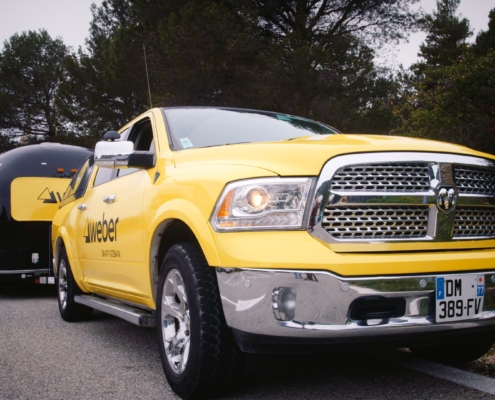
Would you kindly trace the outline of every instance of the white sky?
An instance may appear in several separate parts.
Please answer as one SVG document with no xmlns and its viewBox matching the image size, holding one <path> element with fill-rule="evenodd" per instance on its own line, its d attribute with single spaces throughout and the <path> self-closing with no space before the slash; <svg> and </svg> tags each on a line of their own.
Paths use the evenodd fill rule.
<svg viewBox="0 0 495 400">
<path fill-rule="evenodd" d="M 495 7 L 495 0 L 462 0 L 456 14 L 468 19 L 474 35 L 468 40 L 472 42 L 474 41 L 477 33 L 481 30 L 488 30 L 488 17 L 489 11 Z M 405 67 L 409 67 L 412 63 L 416 62 L 420 44 L 425 40 L 427 34 L 419 32 L 409 37 L 409 43 L 402 43 L 394 48 L 391 60 L 396 65 L 401 64 Z M 436 10 L 436 0 L 421 0 L 420 5 L 426 13 L 431 13 Z"/>
<path fill-rule="evenodd" d="M 92 3 L 101 4 L 101 0 L 0 0 L 0 48 L 3 48 L 4 41 L 9 39 L 14 33 L 31 30 L 46 29 L 52 38 L 61 37 L 66 45 L 72 46 L 75 51 L 80 46 L 84 46 L 85 40 L 89 35 L 89 24 L 92 18 L 90 8 Z M 461 4 L 458 10 L 464 17 L 469 19 L 474 33 L 487 29 L 489 9 L 495 8 L 495 0 L 461 0 Z M 396 66 L 402 64 L 407 67 L 417 60 L 417 54 L 419 50 L 419 45 L 423 42 L 426 35 L 422 33 L 418 33 L 411 36 L 409 43 L 402 43 L 398 46 L 390 48 L 385 56 L 387 64 L 391 63 Z M 425 11 L 430 12 L 436 8 L 436 0 L 421 0 L 421 5 Z"/>
<path fill-rule="evenodd" d="M 72 46 L 75 51 L 80 46 L 84 46 L 85 40 L 89 35 L 89 25 L 92 18 L 90 7 L 92 3 L 101 4 L 102 0 L 0 0 L 0 8 L 2 11 L 0 14 L 0 45 L 3 50 L 3 43 L 16 33 L 20 33 L 23 31 L 37 31 L 40 29 L 46 29 L 52 38 L 61 37 L 66 45 Z"/>
</svg>

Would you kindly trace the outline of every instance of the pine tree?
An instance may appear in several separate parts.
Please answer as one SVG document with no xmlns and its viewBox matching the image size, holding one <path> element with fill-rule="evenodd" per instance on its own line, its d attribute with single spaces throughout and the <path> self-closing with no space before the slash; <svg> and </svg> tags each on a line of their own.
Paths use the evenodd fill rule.
<svg viewBox="0 0 495 400">
<path fill-rule="evenodd" d="M 61 39 L 52 39 L 45 29 L 38 32 L 31 31 L 15 34 L 4 43 L 4 48 L 0 55 L 0 127 L 2 134 L 14 137 L 23 137 L 25 141 L 40 139 L 53 138 L 58 134 L 64 133 L 67 128 L 65 121 L 61 120 L 56 103 L 57 94 L 59 86 L 66 78 L 66 72 L 63 66 L 63 60 L 68 54 L 68 50 Z"/>
<path fill-rule="evenodd" d="M 465 18 L 461 19 L 455 14 L 461 0 L 436 0 L 437 10 L 430 14 L 425 15 L 423 19 L 420 20 L 420 24 L 427 33 L 426 41 L 420 45 L 420 51 L 417 55 L 425 60 L 415 64 L 410 68 L 418 75 L 424 74 L 427 69 L 435 69 L 450 65 L 458 61 L 466 51 L 468 47 L 466 40 L 471 34 L 469 21 Z"/>
</svg>

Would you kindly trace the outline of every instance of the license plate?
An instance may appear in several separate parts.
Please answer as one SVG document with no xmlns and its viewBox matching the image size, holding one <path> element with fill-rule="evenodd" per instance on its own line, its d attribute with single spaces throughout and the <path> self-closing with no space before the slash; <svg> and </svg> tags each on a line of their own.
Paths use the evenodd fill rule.
<svg viewBox="0 0 495 400">
<path fill-rule="evenodd" d="M 446 322 L 463 320 L 476 318 L 480 316 L 482 312 L 485 286 L 485 279 L 484 275 L 474 275 L 455 275 L 436 278 L 436 322 Z"/>
</svg>

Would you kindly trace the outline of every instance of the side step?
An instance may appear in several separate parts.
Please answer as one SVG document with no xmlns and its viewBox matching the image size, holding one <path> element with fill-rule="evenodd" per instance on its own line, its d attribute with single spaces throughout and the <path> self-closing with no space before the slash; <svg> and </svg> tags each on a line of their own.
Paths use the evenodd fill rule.
<svg viewBox="0 0 495 400">
<path fill-rule="evenodd" d="M 75 295 L 74 298 L 75 302 L 117 317 L 139 326 L 143 327 L 154 328 L 156 324 L 155 321 L 155 317 L 149 312 L 127 305 L 121 304 L 93 296 L 83 295 Z"/>
</svg>

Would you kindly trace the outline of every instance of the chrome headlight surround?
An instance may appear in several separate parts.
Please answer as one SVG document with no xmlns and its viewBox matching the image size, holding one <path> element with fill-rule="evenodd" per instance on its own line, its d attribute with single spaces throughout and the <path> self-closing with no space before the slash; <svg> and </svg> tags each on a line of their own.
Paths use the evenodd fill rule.
<svg viewBox="0 0 495 400">
<path fill-rule="evenodd" d="M 218 200 L 210 219 L 213 229 L 218 232 L 264 230 L 295 230 L 304 228 L 308 199 L 315 182 L 315 178 L 255 178 L 229 183 L 224 189 Z"/>
</svg>

